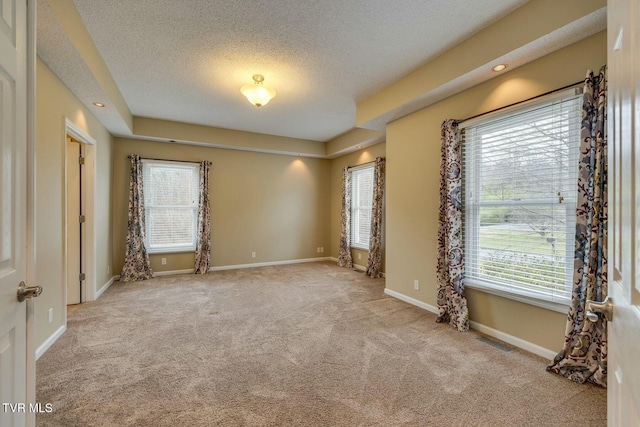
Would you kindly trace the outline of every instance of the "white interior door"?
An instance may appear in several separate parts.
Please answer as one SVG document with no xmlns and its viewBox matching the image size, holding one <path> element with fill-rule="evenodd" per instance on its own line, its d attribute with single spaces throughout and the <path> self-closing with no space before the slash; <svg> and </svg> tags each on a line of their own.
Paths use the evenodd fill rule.
<svg viewBox="0 0 640 427">
<path fill-rule="evenodd" d="M 26 222 L 27 208 L 26 203 L 27 161 L 26 157 L 27 137 L 27 5 L 25 0 L 1 0 L 0 5 L 0 403 L 0 426 L 20 426 L 25 424 L 28 407 L 27 398 L 26 328 L 27 316 L 26 303 L 17 301 L 18 284 L 26 279 Z"/>
<path fill-rule="evenodd" d="M 614 304 L 612 321 L 608 323 L 609 333 L 608 397 L 608 426 L 640 426 L 640 238 L 640 216 L 637 210 L 640 206 L 640 8 L 636 0 L 608 0 L 608 51 L 609 85 L 608 127 L 609 145 L 609 292 Z"/>
</svg>

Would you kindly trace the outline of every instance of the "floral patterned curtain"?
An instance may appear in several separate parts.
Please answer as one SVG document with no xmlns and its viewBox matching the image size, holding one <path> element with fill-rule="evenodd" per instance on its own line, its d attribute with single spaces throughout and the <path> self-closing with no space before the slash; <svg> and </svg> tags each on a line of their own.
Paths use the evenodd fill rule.
<svg viewBox="0 0 640 427">
<path fill-rule="evenodd" d="M 151 268 L 149 257 L 145 245 L 145 216 L 143 183 L 142 162 L 140 156 L 136 155 L 129 156 L 131 162 L 130 185 L 127 236 L 125 258 L 125 262 L 120 275 L 120 281 L 133 281 L 149 279 L 153 277 L 153 272 Z"/>
<path fill-rule="evenodd" d="M 467 302 L 464 294 L 463 273 L 464 275 L 462 225 L 462 210 L 461 137 L 457 121 L 449 119 L 443 122 L 441 130 L 442 145 L 441 150 L 439 225 L 438 234 L 437 287 L 437 302 L 439 313 L 437 323 L 448 322 L 461 332 L 468 331 L 469 327 L 469 320 Z"/>
<path fill-rule="evenodd" d="M 201 161 L 199 175 L 199 195 L 198 216 L 197 231 L 198 229 L 195 257 L 195 265 L 194 274 L 204 274 L 208 272 L 211 262 L 211 235 L 210 214 L 209 191 L 209 175 L 211 164 L 209 161 Z"/>
<path fill-rule="evenodd" d="M 351 268 L 353 265 L 350 249 L 350 227 L 351 205 L 351 187 L 349 170 L 347 166 L 344 166 L 342 173 L 342 195 L 341 218 L 341 224 L 339 245 L 338 262 L 338 266 Z"/>
<path fill-rule="evenodd" d="M 565 341 L 564 346 L 547 369 L 579 383 L 587 381 L 606 387 L 607 377 L 607 322 L 601 317 L 595 324 L 585 318 L 586 300 L 603 301 L 607 294 L 607 151 L 606 95 L 607 89 L 606 66 L 603 66 L 597 76 L 589 69 L 585 80 L 583 100 L 577 207 L 576 235 L 572 299 L 565 332 Z"/>
<path fill-rule="evenodd" d="M 386 159 L 381 157 L 375 158 L 373 197 L 371 223 L 369 251 L 368 264 L 366 271 L 366 275 L 374 278 L 378 278 L 382 276 L 381 272 L 382 248 L 381 242 L 382 238 L 382 225 L 383 203 L 385 176 Z"/>
</svg>

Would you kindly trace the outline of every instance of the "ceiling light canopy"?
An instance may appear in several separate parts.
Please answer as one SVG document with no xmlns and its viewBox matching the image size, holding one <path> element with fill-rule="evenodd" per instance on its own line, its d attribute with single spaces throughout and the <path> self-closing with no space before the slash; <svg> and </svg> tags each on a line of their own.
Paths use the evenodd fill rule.
<svg viewBox="0 0 640 427">
<path fill-rule="evenodd" d="M 507 68 L 507 65 L 505 64 L 498 64 L 492 68 L 493 71 L 498 72 L 502 71 Z"/>
<path fill-rule="evenodd" d="M 101 108 L 105 107 L 105 104 L 100 102 L 96 102 L 98 101 L 94 102 L 93 101 L 93 105 L 97 107 Z"/>
<path fill-rule="evenodd" d="M 250 84 L 242 86 L 241 93 L 254 105 L 258 107 L 265 105 L 273 98 L 274 98 L 276 94 L 275 90 L 272 89 L 263 85 L 264 76 L 258 74 L 253 75 L 254 84 Z"/>
</svg>

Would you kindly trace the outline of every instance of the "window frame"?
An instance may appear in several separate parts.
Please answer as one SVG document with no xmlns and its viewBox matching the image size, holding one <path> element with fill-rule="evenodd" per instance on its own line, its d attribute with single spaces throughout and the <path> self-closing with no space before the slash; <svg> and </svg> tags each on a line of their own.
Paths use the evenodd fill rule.
<svg viewBox="0 0 640 427">
<path fill-rule="evenodd" d="M 477 278 L 465 277 L 465 286 L 472 289 L 476 289 L 491 294 L 559 312 L 565 313 L 571 302 L 570 296 L 573 283 L 573 261 L 566 264 L 565 279 L 565 291 L 569 296 L 550 296 L 544 292 L 538 292 L 525 286 L 519 286 L 516 282 L 484 280 Z M 524 103 L 459 123 L 459 129 L 463 132 L 472 127 L 502 119 L 549 105 L 560 100 L 576 98 L 582 94 L 582 88 L 571 88 Z M 474 252 L 470 247 L 475 246 L 477 251 L 480 230 L 480 205 L 508 205 L 510 201 L 487 201 L 479 203 L 469 203 L 467 173 L 463 172 L 463 233 L 466 267 L 468 262 L 467 251 Z M 562 203 L 568 220 L 571 215 L 575 225 L 575 220 L 577 188 L 577 176 L 576 179 L 576 195 L 564 199 Z M 566 226 L 566 239 L 564 247 L 567 254 L 573 254 L 575 227 Z M 560 206 L 558 199 L 542 200 L 524 199 L 521 204 L 544 206 Z M 570 126 L 577 124 L 575 131 L 578 145 L 580 140 L 580 117 L 577 117 L 577 123 L 571 123 Z M 475 188 L 471 189 L 475 194 L 479 194 L 481 179 L 474 179 Z M 478 170 L 480 159 L 473 159 L 475 164 L 465 166 Z M 475 227 L 469 227 L 469 214 L 475 219 Z M 463 158 L 463 164 L 468 160 Z"/>
<path fill-rule="evenodd" d="M 350 247 L 361 250 L 369 251 L 370 247 L 370 232 L 366 239 L 366 243 L 353 241 L 356 236 L 356 231 L 357 227 L 354 227 L 354 222 L 356 222 L 356 215 L 359 211 L 368 210 L 371 214 L 373 207 L 373 190 L 375 174 L 375 164 L 371 163 L 356 166 L 349 169 L 349 184 L 351 188 L 350 227 Z M 372 177 L 371 194 L 371 203 L 368 205 L 356 205 L 355 201 L 357 196 L 357 186 L 354 177 L 365 173 L 366 172 L 370 172 Z"/>
<path fill-rule="evenodd" d="M 198 163 L 174 161 L 168 160 L 142 159 L 144 201 L 145 203 L 145 246 L 147 253 L 152 254 L 194 252 L 197 244 L 197 229 L 199 194 L 199 178 L 200 166 Z M 192 174 L 193 183 L 193 202 L 191 206 L 172 206 L 178 209 L 187 209 L 192 211 L 193 225 L 191 232 L 191 242 L 188 244 L 175 244 L 151 245 L 150 241 L 151 235 L 151 216 L 150 212 L 155 209 L 162 209 L 167 207 L 160 205 L 154 205 L 150 203 L 149 185 L 147 181 L 148 174 L 147 169 L 151 167 L 163 165 L 181 169 L 190 170 Z"/>
</svg>

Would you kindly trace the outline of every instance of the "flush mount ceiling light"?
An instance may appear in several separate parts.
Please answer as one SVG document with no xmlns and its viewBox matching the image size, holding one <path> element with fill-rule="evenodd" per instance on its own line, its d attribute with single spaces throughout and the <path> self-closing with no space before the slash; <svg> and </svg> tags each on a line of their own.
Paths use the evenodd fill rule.
<svg viewBox="0 0 640 427">
<path fill-rule="evenodd" d="M 105 107 L 105 104 L 100 102 L 93 102 L 93 105 L 97 107 L 101 108 Z"/>
<path fill-rule="evenodd" d="M 276 95 L 276 91 L 272 89 L 263 85 L 264 76 L 257 74 L 253 75 L 254 84 L 250 84 L 242 86 L 241 93 L 254 105 L 258 107 L 265 105 Z"/>
<path fill-rule="evenodd" d="M 498 72 L 502 71 L 507 68 L 507 65 L 505 64 L 498 64 L 492 68 L 493 71 Z"/>
</svg>

